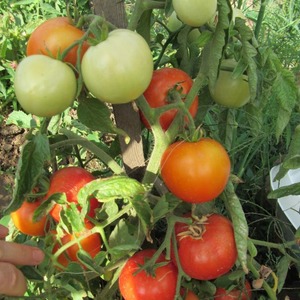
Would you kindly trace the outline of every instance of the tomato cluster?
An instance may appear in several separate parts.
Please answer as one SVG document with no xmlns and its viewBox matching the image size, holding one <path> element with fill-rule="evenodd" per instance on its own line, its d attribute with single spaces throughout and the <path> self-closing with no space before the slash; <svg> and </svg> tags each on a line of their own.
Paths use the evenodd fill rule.
<svg viewBox="0 0 300 300">
<path fill-rule="evenodd" d="M 49 189 L 45 196 L 35 201 L 31 202 L 24 200 L 20 208 L 11 213 L 11 217 L 16 228 L 21 232 L 27 235 L 36 236 L 44 236 L 48 234 L 53 235 L 55 240 L 53 248 L 53 255 L 63 246 L 67 244 L 69 245 L 64 252 L 57 257 L 57 262 L 62 266 L 67 267 L 70 261 L 78 261 L 77 254 L 80 248 L 88 253 L 91 257 L 95 257 L 100 250 L 102 245 L 100 236 L 98 232 L 90 233 L 95 225 L 88 221 L 88 217 L 95 218 L 96 210 L 100 205 L 99 201 L 95 198 L 90 198 L 87 204 L 89 207 L 83 230 L 79 232 L 64 232 L 62 236 L 58 236 L 56 231 L 50 223 L 51 219 L 58 223 L 60 222 L 62 209 L 68 210 L 68 203 L 75 203 L 79 213 L 81 210 L 77 196 L 80 189 L 90 182 L 95 179 L 93 175 L 81 167 L 65 167 L 55 172 L 50 179 Z M 40 219 L 35 219 L 35 213 L 45 201 L 50 201 L 54 194 L 65 194 L 67 203 L 65 204 L 54 203 L 50 212 L 50 216 L 41 213 Z"/>
<path fill-rule="evenodd" d="M 14 85 L 17 99 L 25 111 L 40 117 L 50 117 L 61 113 L 73 104 L 76 99 L 77 93 L 81 92 L 77 81 L 80 73 L 88 90 L 92 95 L 100 100 L 115 104 L 126 103 L 134 100 L 144 92 L 151 80 L 153 69 L 152 53 L 146 41 L 137 33 L 127 29 L 113 29 L 104 40 L 95 45 L 91 45 L 87 42 L 89 35 L 75 26 L 68 17 L 56 17 L 43 23 L 35 29 L 28 40 L 27 49 L 27 56 L 21 61 L 16 70 Z"/>
<path fill-rule="evenodd" d="M 136 32 L 126 29 L 115 29 L 110 31 L 105 38 L 95 45 L 88 42 L 89 38 L 94 38 L 89 31 L 85 32 L 75 26 L 69 18 L 61 17 L 43 22 L 30 36 L 27 46 L 27 56 L 20 63 L 16 71 L 15 88 L 17 99 L 25 111 L 40 117 L 51 117 L 62 112 L 72 105 L 80 93 L 114 105 L 128 103 L 141 96 L 148 111 L 140 111 L 140 117 L 146 129 L 154 131 L 156 126 L 160 125 L 160 131 L 167 139 L 171 124 L 181 116 L 180 130 L 186 133 L 190 129 L 188 138 L 183 139 L 179 134 L 171 140 L 160 154 L 157 171 L 169 193 L 192 212 L 179 217 L 187 222 L 174 222 L 173 236 L 169 237 L 170 255 L 169 260 L 164 253 L 157 255 L 156 249 L 141 249 L 130 256 L 120 271 L 118 283 L 121 295 L 126 300 L 173 300 L 178 292 L 179 271 L 184 273 L 186 277 L 196 281 L 214 280 L 228 273 L 234 268 L 238 255 L 233 225 L 229 218 L 217 213 L 195 216 L 193 208 L 197 205 L 213 201 L 223 193 L 229 180 L 231 169 L 230 157 L 222 143 L 210 137 L 198 136 L 193 121 L 197 114 L 199 106 L 199 93 L 189 100 L 187 95 L 191 92 L 194 82 L 192 77 L 181 69 L 168 66 L 154 70 L 151 50 L 145 39 Z M 78 262 L 84 268 L 85 264 L 80 261 L 78 252 L 84 250 L 93 260 L 102 249 L 102 239 L 94 224 L 101 205 L 94 192 L 83 206 L 77 197 L 80 190 L 96 179 L 91 173 L 80 167 L 71 166 L 58 169 L 49 179 L 49 187 L 44 196 L 33 202 L 25 200 L 19 209 L 10 214 L 17 229 L 24 234 L 39 237 L 50 235 L 54 262 L 59 269 L 67 268 L 71 262 Z M 236 109 L 246 104 L 250 99 L 248 81 L 242 76 L 234 78 L 232 72 L 221 68 L 215 85 L 210 88 L 211 96 L 217 104 Z M 216 13 L 217 0 L 208 1 L 173 0 L 174 14 L 179 25 L 185 24 L 196 28 L 194 33 L 199 34 L 198 27 L 210 21 Z M 64 222 L 72 208 L 81 216 L 85 212 L 81 231 L 71 231 Z M 217 288 L 214 297 L 219 300 L 227 297 L 251 297 L 251 291 L 246 282 L 246 293 L 237 288 L 228 292 L 222 288 Z M 199 300 L 198 296 L 185 286 L 181 290 L 186 300 Z M 36 211 L 42 205 L 49 214 L 36 217 Z M 156 260 L 150 266 L 146 263 L 153 258 Z M 227 67 L 227 62 L 223 62 L 222 67 Z"/>
</svg>

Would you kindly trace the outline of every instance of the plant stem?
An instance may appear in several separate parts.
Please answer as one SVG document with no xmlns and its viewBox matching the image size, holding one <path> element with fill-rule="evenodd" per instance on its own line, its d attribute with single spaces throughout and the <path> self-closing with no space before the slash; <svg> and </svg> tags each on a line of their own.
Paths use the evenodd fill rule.
<svg viewBox="0 0 300 300">
<path fill-rule="evenodd" d="M 275 291 L 270 287 L 268 283 L 264 280 L 263 283 L 263 287 L 265 291 L 266 291 L 268 295 L 270 300 L 277 300 L 277 297 Z M 260 278 L 260 274 L 259 272 L 254 265 L 252 261 L 252 259 L 249 259 L 247 263 L 249 269 L 256 279 L 258 279 Z"/>
<path fill-rule="evenodd" d="M 200 89 L 207 85 L 207 77 L 201 72 L 200 71 L 195 79 L 193 84 L 186 98 L 184 103 L 187 109 L 189 109 L 193 102 Z M 166 132 L 166 136 L 170 139 L 169 140 L 173 141 L 178 131 L 178 125 L 176 121 L 179 117 L 177 115 L 171 125 Z M 193 121 L 192 124 L 194 123 Z"/>
<path fill-rule="evenodd" d="M 166 137 L 164 132 L 160 126 L 159 119 L 155 110 L 151 108 L 143 96 L 142 96 L 136 101 L 139 108 L 142 112 L 148 121 L 151 127 L 154 138 L 154 147 L 149 160 L 144 177 L 142 181 L 143 184 L 151 184 L 155 181 L 159 168 L 161 157 L 163 153 L 170 143 L 172 141 Z"/>
<path fill-rule="evenodd" d="M 124 174 L 124 170 L 119 166 L 115 160 L 104 151 L 91 142 L 82 138 L 73 138 L 75 139 L 70 139 L 66 141 L 62 141 L 55 143 L 50 146 L 50 149 L 53 150 L 57 148 L 70 146 L 75 145 L 80 145 L 82 146 L 93 153 L 117 175 Z"/>
<path fill-rule="evenodd" d="M 259 12 L 256 23 L 254 33 L 256 39 L 258 40 L 258 38 L 262 25 L 265 12 L 267 4 L 267 0 L 261 0 L 261 4 Z"/>
<path fill-rule="evenodd" d="M 276 243 L 259 240 L 254 239 L 250 239 L 250 240 L 254 245 L 261 246 L 269 248 L 277 249 L 279 251 L 284 255 L 286 256 L 292 261 L 296 263 L 299 263 L 299 259 L 293 257 L 289 255 L 286 251 L 286 249 L 296 245 L 296 241 L 291 241 L 284 243 Z"/>
<path fill-rule="evenodd" d="M 141 17 L 145 11 L 155 9 L 160 9 L 165 7 L 165 2 L 163 1 L 143 0 L 137 0 L 134 7 L 134 10 L 131 16 L 130 21 L 128 25 L 128 29 L 133 30 L 135 30 Z"/>
</svg>

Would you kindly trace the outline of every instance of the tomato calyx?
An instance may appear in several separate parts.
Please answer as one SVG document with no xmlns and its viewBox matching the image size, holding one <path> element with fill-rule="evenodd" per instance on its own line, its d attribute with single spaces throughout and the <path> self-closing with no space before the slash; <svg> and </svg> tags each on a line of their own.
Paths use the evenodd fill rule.
<svg viewBox="0 0 300 300">
<path fill-rule="evenodd" d="M 170 88 L 167 94 L 167 100 L 166 102 L 170 104 L 173 103 L 179 103 L 183 102 L 183 99 L 188 95 L 183 94 L 183 88 L 181 84 L 185 81 L 180 81 L 182 82 L 178 82 L 171 88 Z"/>
<path fill-rule="evenodd" d="M 179 238 L 181 240 L 189 236 L 190 237 L 197 240 L 200 239 L 202 239 L 203 235 L 206 231 L 206 225 L 209 223 L 207 222 L 210 215 L 209 213 L 209 215 L 205 215 L 200 218 L 195 216 L 192 218 L 194 219 L 192 224 L 188 225 L 186 225 L 187 230 L 183 231 L 177 235 Z"/>
<path fill-rule="evenodd" d="M 156 269 L 163 267 L 169 263 L 169 261 L 156 262 L 155 264 L 152 264 L 152 259 L 153 258 L 145 257 L 144 262 L 144 264 L 138 264 L 138 268 L 139 267 L 133 274 L 135 276 L 139 273 L 143 271 L 146 272 L 147 275 L 152 277 L 153 278 L 157 277 L 156 276 Z"/>
</svg>

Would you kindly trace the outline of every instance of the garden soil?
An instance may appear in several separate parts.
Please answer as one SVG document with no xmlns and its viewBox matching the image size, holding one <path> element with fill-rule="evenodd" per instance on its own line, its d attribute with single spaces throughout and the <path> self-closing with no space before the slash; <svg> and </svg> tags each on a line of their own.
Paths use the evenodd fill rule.
<svg viewBox="0 0 300 300">
<path fill-rule="evenodd" d="M 5 125 L 4 121 L 0 126 L 0 216 L 3 208 L 6 207 L 11 200 L 14 178 L 13 173 L 15 168 L 17 164 L 20 153 L 20 148 L 23 143 L 25 139 L 26 131 L 22 129 L 15 125 Z"/>
</svg>

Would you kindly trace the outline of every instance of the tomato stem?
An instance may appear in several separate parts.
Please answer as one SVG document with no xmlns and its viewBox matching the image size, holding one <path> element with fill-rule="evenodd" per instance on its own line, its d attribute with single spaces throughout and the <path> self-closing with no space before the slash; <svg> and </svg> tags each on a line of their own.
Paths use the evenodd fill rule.
<svg viewBox="0 0 300 300">
<path fill-rule="evenodd" d="M 149 123 L 151 127 L 154 137 L 154 147 L 149 160 L 146 170 L 145 174 L 142 181 L 143 184 L 151 184 L 155 182 L 159 168 L 162 154 L 171 142 L 171 140 L 166 137 L 164 132 L 160 125 L 159 120 L 156 113 L 154 109 L 150 107 L 148 103 L 145 99 L 143 95 L 138 98 L 136 102 L 139 108 L 142 112 Z"/>
<path fill-rule="evenodd" d="M 124 174 L 124 171 L 121 166 L 119 166 L 117 162 L 110 156 L 104 151 L 91 142 L 82 138 L 79 137 L 75 138 L 70 138 L 69 140 L 65 141 L 61 141 L 50 145 L 50 148 L 53 152 L 53 150 L 61 147 L 65 147 L 69 145 L 71 146 L 74 145 L 80 145 L 89 150 L 96 156 L 113 171 L 116 175 Z"/>
<path fill-rule="evenodd" d="M 130 21 L 128 25 L 128 29 L 133 30 L 135 30 L 141 17 L 145 11 L 155 9 L 161 9 L 165 7 L 165 2 L 163 1 L 143 0 L 137 0 L 135 4 L 133 12 L 130 18 Z"/>
</svg>

